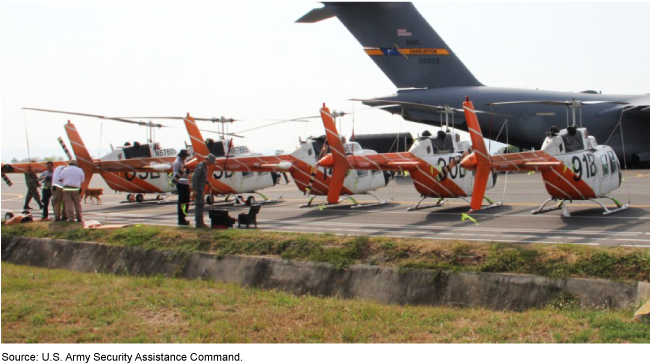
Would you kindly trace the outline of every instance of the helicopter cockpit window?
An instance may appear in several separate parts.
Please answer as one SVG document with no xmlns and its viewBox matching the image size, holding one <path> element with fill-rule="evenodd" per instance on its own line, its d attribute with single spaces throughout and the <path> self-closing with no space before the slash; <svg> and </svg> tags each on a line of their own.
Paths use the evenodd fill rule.
<svg viewBox="0 0 650 364">
<path fill-rule="evenodd" d="M 125 159 L 142 158 L 151 158 L 151 151 L 149 145 L 147 144 L 142 145 L 138 142 L 134 142 L 133 146 L 126 146 L 122 148 L 124 153 Z"/>
<path fill-rule="evenodd" d="M 436 137 L 431 138 L 431 141 L 434 148 L 434 154 L 438 154 L 447 153 L 453 152 L 453 141 L 452 136 L 448 134 L 441 130 L 439 130 Z"/>
<path fill-rule="evenodd" d="M 224 146 L 224 142 L 222 141 L 215 141 L 212 139 L 207 139 L 206 141 L 206 145 L 208 148 L 209 152 L 215 156 L 216 157 L 221 157 L 225 156 Z"/>
<path fill-rule="evenodd" d="M 610 159 L 611 163 L 611 168 L 612 174 L 615 174 L 617 171 L 617 160 L 613 152 L 612 151 L 608 151 L 608 155 Z"/>
<path fill-rule="evenodd" d="M 576 129 L 578 128 L 572 127 L 567 127 L 567 133 L 561 135 L 567 152 L 571 152 L 575 151 L 584 150 L 584 145 L 581 132 Z"/>
<path fill-rule="evenodd" d="M 605 154 L 601 155 L 601 160 L 603 172 L 603 175 L 606 176 L 609 174 L 609 165 L 607 157 Z"/>
</svg>

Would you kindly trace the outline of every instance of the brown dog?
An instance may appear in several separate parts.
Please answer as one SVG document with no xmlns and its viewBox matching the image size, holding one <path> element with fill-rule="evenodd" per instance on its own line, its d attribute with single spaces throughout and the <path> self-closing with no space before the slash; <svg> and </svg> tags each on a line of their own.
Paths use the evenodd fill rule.
<svg viewBox="0 0 650 364">
<path fill-rule="evenodd" d="M 101 205 L 102 201 L 100 197 L 102 194 L 103 196 L 103 188 L 87 188 L 87 189 L 84 196 L 84 204 L 86 204 L 86 198 L 90 198 L 91 202 L 93 202 L 93 198 L 95 198 L 96 202 L 100 203 Z"/>
</svg>

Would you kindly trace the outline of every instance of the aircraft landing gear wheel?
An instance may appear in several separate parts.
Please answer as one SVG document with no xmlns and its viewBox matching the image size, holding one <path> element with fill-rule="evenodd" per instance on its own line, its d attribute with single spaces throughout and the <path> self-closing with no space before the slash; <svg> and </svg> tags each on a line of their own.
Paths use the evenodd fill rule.
<svg viewBox="0 0 650 364">
<path fill-rule="evenodd" d="M 126 200 L 129 202 L 133 202 L 135 199 L 134 195 L 132 194 L 127 194 L 126 196 Z"/>
<path fill-rule="evenodd" d="M 137 194 L 135 197 L 135 200 L 139 203 L 143 202 L 144 198 L 145 197 L 141 194 Z"/>
<path fill-rule="evenodd" d="M 163 199 L 163 196 L 161 195 L 157 195 L 156 197 L 157 198 L 155 199 L 159 201 Z"/>
<path fill-rule="evenodd" d="M 208 205 L 212 205 L 214 202 L 214 197 L 212 195 L 208 195 L 206 198 L 206 202 Z"/>
<path fill-rule="evenodd" d="M 251 205 L 255 204 L 255 197 L 253 196 L 249 196 L 246 200 L 246 206 L 253 206 Z"/>
</svg>

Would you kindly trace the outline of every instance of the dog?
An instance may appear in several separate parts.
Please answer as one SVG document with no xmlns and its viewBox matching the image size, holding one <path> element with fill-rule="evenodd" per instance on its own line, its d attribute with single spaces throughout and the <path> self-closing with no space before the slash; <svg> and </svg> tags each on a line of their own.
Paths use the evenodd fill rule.
<svg viewBox="0 0 650 364">
<path fill-rule="evenodd" d="M 93 202 L 93 198 L 100 204 L 102 204 L 102 200 L 101 200 L 100 196 L 103 195 L 103 188 L 87 188 L 87 189 L 84 195 L 84 204 L 86 204 L 86 198 L 90 198 L 91 202 Z"/>
</svg>

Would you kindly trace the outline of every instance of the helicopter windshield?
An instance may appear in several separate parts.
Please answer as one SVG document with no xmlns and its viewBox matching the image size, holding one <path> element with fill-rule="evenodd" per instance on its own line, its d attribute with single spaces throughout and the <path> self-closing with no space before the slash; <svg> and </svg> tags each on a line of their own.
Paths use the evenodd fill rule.
<svg viewBox="0 0 650 364">
<path fill-rule="evenodd" d="M 562 138 L 567 152 L 571 152 L 575 151 L 584 150 L 584 145 L 581 131 L 576 129 L 575 127 L 568 127 L 566 133 L 561 133 Z"/>
<path fill-rule="evenodd" d="M 430 138 L 432 144 L 434 148 L 434 154 L 438 154 L 446 152 L 453 152 L 454 147 L 453 144 L 453 139 L 451 135 L 444 132 L 444 131 L 440 130 L 436 137 Z"/>
</svg>

